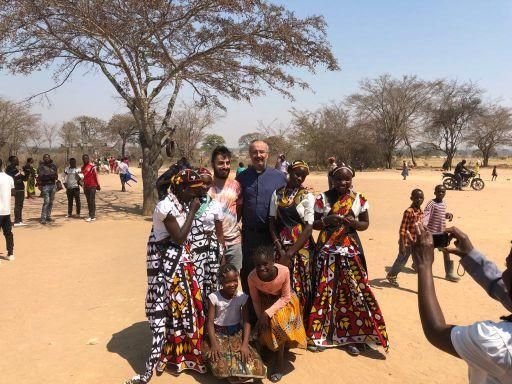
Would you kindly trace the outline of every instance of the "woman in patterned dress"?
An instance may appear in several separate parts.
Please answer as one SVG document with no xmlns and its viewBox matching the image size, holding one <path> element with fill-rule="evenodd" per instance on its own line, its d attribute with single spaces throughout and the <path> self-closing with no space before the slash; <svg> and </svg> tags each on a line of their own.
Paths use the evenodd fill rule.
<svg viewBox="0 0 512 384">
<path fill-rule="evenodd" d="M 378 343 L 387 350 L 388 346 L 388 337 L 384 320 L 378 304 L 368 283 L 368 278 L 364 260 L 363 251 L 357 232 L 366 230 L 369 225 L 368 203 L 365 197 L 351 189 L 354 172 L 351 167 L 341 165 L 332 172 L 333 188 L 317 197 L 315 204 L 315 217 L 314 228 L 321 231 L 318 239 L 313 282 L 314 296 L 307 323 L 307 333 L 310 350 L 322 350 L 326 347 L 345 346 L 348 353 L 355 356 L 360 354 L 356 344 Z"/>
<path fill-rule="evenodd" d="M 289 167 L 289 178 L 286 186 L 274 192 L 270 206 L 270 232 L 276 248 L 276 258 L 280 264 L 287 266 L 290 270 L 291 287 L 299 299 L 302 313 L 307 313 L 311 292 L 311 261 L 314 251 L 314 242 L 312 237 L 315 197 L 302 185 L 309 173 L 309 166 L 304 161 L 294 161 Z"/>
<path fill-rule="evenodd" d="M 222 221 L 224 219 L 222 207 L 218 201 L 212 199 L 207 193 L 213 181 L 212 174 L 205 168 L 200 168 L 196 171 L 200 176 L 203 183 L 203 190 L 201 198 L 201 205 L 195 216 L 190 233 L 190 238 L 192 258 L 194 265 L 196 278 L 199 284 L 203 301 L 203 309 L 206 319 L 208 311 L 208 298 L 210 294 L 217 291 L 219 287 L 218 278 L 218 272 L 225 247 L 223 232 Z"/>
<path fill-rule="evenodd" d="M 163 372 L 167 364 L 173 364 L 178 372 L 189 368 L 204 373 L 206 368 L 202 360 L 200 345 L 203 335 L 205 321 L 199 287 L 195 277 L 194 268 L 190 255 L 190 245 L 187 239 L 196 213 L 201 205 L 198 196 L 202 195 L 202 181 L 197 173 L 187 169 L 169 179 L 172 191 L 156 205 L 153 215 L 153 226 L 149 237 L 147 251 L 147 265 L 148 287 L 145 306 L 147 316 L 153 335 L 153 339 L 150 356 L 146 363 L 146 371 L 126 382 L 132 384 L 149 383 L 156 365 L 157 374 Z"/>
</svg>

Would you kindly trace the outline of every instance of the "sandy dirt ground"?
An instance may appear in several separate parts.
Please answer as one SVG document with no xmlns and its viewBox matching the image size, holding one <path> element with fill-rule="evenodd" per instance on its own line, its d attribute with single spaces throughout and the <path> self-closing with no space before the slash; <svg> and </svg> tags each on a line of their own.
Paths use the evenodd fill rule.
<svg viewBox="0 0 512 384">
<path fill-rule="evenodd" d="M 90 224 L 78 219 L 66 219 L 65 192 L 58 192 L 54 209 L 55 224 L 43 226 L 38 223 L 42 199 L 26 200 L 24 214 L 28 227 L 14 229 L 16 261 L 2 260 L 0 267 L 0 383 L 121 383 L 143 369 L 150 345 L 151 336 L 144 314 L 144 300 L 146 288 L 145 245 L 151 226 L 150 219 L 136 214 L 142 199 L 141 183 L 135 185 L 126 193 L 121 193 L 117 175 L 101 175 L 102 191 L 97 194 L 97 221 Z M 409 205 L 410 190 L 418 187 L 424 189 L 427 200 L 433 195 L 433 188 L 440 180 L 440 173 L 428 170 L 413 170 L 406 182 L 401 180 L 400 171 L 367 172 L 357 174 L 354 183 L 356 190 L 365 194 L 371 204 L 369 229 L 361 235 L 367 258 L 371 282 L 387 323 L 391 346 L 388 354 L 377 352 L 355 358 L 338 349 L 315 354 L 302 350 L 294 350 L 284 383 L 337 383 L 354 384 L 362 381 L 385 383 L 467 383 L 467 369 L 465 363 L 431 347 L 422 334 L 417 307 L 417 276 L 409 270 L 399 276 L 400 288 L 392 288 L 384 282 L 385 272 L 396 256 L 399 224 L 403 210 Z M 512 200 L 506 198 L 512 191 L 512 170 L 500 170 L 499 181 L 490 182 L 490 169 L 482 169 L 486 186 L 483 191 L 448 192 L 446 199 L 450 212 L 454 213 L 454 223 L 468 233 L 475 246 L 502 266 L 509 250 L 512 236 L 509 224 Z M 456 324 L 466 324 L 485 319 L 496 320 L 506 312 L 466 275 L 458 285 L 445 280 L 441 254 L 437 254 L 434 268 L 437 292 L 447 321 Z M 211 376 L 185 373 L 176 378 L 168 374 L 153 378 L 152 383 L 216 383 Z M 322 173 L 309 176 L 306 184 L 320 191 L 326 188 L 326 179 Z M 85 199 L 82 194 L 82 217 L 86 212 Z M 1 255 L 6 255 L 2 236 Z"/>
</svg>

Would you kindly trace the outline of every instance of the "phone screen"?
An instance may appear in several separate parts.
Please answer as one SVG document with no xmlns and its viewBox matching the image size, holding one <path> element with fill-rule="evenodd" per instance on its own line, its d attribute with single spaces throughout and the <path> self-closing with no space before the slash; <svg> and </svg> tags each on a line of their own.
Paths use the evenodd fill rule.
<svg viewBox="0 0 512 384">
<path fill-rule="evenodd" d="M 435 248 L 443 248 L 448 246 L 449 244 L 449 238 L 448 233 L 442 232 L 444 233 L 435 233 L 431 236 L 433 236 L 433 243 Z"/>
</svg>

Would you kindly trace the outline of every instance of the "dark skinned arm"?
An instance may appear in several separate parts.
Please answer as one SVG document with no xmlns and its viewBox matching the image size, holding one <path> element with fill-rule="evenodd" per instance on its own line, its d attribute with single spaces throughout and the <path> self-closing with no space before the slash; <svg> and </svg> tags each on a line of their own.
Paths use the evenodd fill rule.
<svg viewBox="0 0 512 384">
<path fill-rule="evenodd" d="M 251 329 L 251 325 L 249 319 L 249 312 L 246 304 L 242 306 L 243 331 L 243 339 L 240 348 L 241 357 L 243 362 L 247 363 L 252 356 L 249 349 L 249 340 Z"/>
<path fill-rule="evenodd" d="M 210 343 L 210 358 L 214 361 L 220 358 L 220 347 L 217 341 L 216 337 L 214 324 L 215 314 L 215 307 L 209 298 L 208 300 L 210 309 L 208 312 L 207 325 L 208 335 Z"/>
<path fill-rule="evenodd" d="M 352 216 L 346 216 L 344 219 L 345 224 L 351 227 L 357 231 L 365 231 L 369 226 L 369 215 L 368 210 L 364 212 L 360 213 L 357 219 L 356 219 Z"/>
<path fill-rule="evenodd" d="M 434 259 L 434 251 L 432 235 L 423 225 L 418 223 L 416 227 L 417 238 L 416 242 L 413 246 L 413 257 L 418 273 L 418 301 L 420 317 L 424 333 L 428 341 L 437 348 L 455 357 L 459 357 L 451 341 L 451 331 L 454 326 L 446 324 L 445 319 L 437 298 L 433 279 L 432 266 Z"/>
<path fill-rule="evenodd" d="M 182 245 L 186 240 L 190 231 L 195 215 L 200 205 L 199 199 L 195 198 L 192 202 L 189 213 L 187 215 L 185 222 L 181 228 L 173 215 L 169 215 L 165 218 L 164 223 L 166 229 L 169 234 L 172 241 L 176 244 Z"/>
</svg>

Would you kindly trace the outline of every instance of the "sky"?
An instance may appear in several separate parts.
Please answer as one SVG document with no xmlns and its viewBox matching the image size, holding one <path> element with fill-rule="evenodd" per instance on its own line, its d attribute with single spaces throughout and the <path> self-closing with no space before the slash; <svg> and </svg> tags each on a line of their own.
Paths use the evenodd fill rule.
<svg viewBox="0 0 512 384">
<path fill-rule="evenodd" d="M 497 100 L 512 107 L 512 48 L 510 38 L 512 34 L 512 2 L 508 0 L 445 0 L 420 1 L 416 0 L 368 0 L 352 1 L 330 0 L 281 0 L 280 2 L 299 16 L 323 15 L 328 25 L 328 39 L 341 67 L 341 71 L 329 72 L 320 67 L 315 75 L 291 68 L 290 73 L 298 75 L 310 83 L 312 90 L 295 90 L 293 102 L 271 91 L 249 103 L 224 100 L 228 112 L 208 131 L 223 136 L 229 146 L 236 147 L 239 136 L 257 130 L 259 122 L 287 126 L 292 108 L 313 110 L 333 101 L 340 101 L 346 96 L 357 91 L 361 78 L 373 78 L 385 73 L 395 76 L 414 75 L 426 80 L 442 78 L 476 82 L 484 89 L 489 100 Z M 40 113 L 45 123 L 60 124 L 79 115 L 90 115 L 108 120 L 113 114 L 127 112 L 122 101 L 101 72 L 76 72 L 70 82 L 48 95 L 48 102 L 34 105 L 33 112 Z M 18 101 L 51 87 L 53 83 L 51 70 L 38 72 L 26 77 L 16 76 L 0 71 L 0 96 Z M 186 92 L 181 100 L 188 97 Z"/>
</svg>

